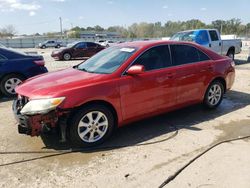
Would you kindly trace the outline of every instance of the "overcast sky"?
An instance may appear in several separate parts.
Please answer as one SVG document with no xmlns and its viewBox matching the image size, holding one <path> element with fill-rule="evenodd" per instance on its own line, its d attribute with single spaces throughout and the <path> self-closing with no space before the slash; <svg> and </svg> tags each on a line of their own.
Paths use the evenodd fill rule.
<svg viewBox="0 0 250 188">
<path fill-rule="evenodd" d="M 0 28 L 6 25 L 11 24 L 15 26 L 19 34 L 32 34 L 37 32 L 42 33 L 50 31 L 59 31 L 59 17 L 62 17 L 63 21 L 63 28 L 68 29 L 74 26 L 79 26 L 83 27 L 99 25 L 105 28 L 115 25 L 126 26 L 126 27 L 136 22 L 155 22 L 160 21 L 165 24 L 168 20 L 175 21 L 179 20 L 184 21 L 190 19 L 199 19 L 205 23 L 209 23 L 214 20 L 219 19 L 223 19 L 240 18 L 245 23 L 250 23 L 250 0 L 239 0 L 235 1 L 231 0 L 211 0 L 207 1 L 195 0 L 38 0 L 0 0 Z"/>
</svg>

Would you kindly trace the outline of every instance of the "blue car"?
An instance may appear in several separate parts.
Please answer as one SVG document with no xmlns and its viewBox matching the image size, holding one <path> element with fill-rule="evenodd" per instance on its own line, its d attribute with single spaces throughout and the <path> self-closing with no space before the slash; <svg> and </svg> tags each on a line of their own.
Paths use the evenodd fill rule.
<svg viewBox="0 0 250 188">
<path fill-rule="evenodd" d="M 48 72 L 47 67 L 46 69 L 45 64 L 43 56 L 35 55 L 31 55 L 24 53 L 16 51 L 13 49 L 6 48 L 2 47 L 0 47 L 0 92 L 9 97 L 11 97 L 15 96 L 15 87 L 21 83 L 25 80 L 31 77 Z"/>
</svg>

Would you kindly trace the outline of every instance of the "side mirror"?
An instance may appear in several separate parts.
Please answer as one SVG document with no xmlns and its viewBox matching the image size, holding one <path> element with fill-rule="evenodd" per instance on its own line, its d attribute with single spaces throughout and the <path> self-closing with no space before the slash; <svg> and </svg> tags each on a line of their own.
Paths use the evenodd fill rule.
<svg viewBox="0 0 250 188">
<path fill-rule="evenodd" d="M 126 73 L 129 75 L 137 75 L 141 74 L 145 72 L 145 67 L 142 65 L 134 65 L 132 66 L 128 69 Z"/>
</svg>

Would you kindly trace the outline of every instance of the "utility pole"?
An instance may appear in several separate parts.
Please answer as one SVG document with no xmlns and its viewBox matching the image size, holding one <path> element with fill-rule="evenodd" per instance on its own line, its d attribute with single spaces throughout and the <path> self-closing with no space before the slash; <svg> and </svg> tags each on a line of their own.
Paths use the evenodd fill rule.
<svg viewBox="0 0 250 188">
<path fill-rule="evenodd" d="M 223 28 L 223 24 L 221 23 L 220 33 L 222 36 Z"/>
<path fill-rule="evenodd" d="M 61 40 L 63 38 L 63 34 L 62 25 L 62 19 L 63 18 L 59 17 L 60 23 L 60 28 L 61 36 Z"/>
</svg>

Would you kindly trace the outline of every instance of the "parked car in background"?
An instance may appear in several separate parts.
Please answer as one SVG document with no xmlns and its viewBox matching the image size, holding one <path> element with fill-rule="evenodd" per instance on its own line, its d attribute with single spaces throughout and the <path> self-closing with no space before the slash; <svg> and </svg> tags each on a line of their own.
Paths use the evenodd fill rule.
<svg viewBox="0 0 250 188">
<path fill-rule="evenodd" d="M 30 55 L 25 53 L 14 51 L 13 49 L 5 48 L 0 48 L 0 91 L 5 95 L 9 97 L 15 96 L 15 87 L 25 80 L 26 79 L 40 74 L 48 72 L 45 66 L 45 64 L 44 60 L 42 56 L 34 55 Z"/>
<path fill-rule="evenodd" d="M 101 143 L 108 138 L 116 127 L 120 127 L 130 122 L 166 112 L 186 106 L 198 103 L 203 103 L 208 109 L 216 108 L 221 102 L 226 91 L 231 88 L 234 81 L 235 73 L 233 60 L 227 57 L 218 54 L 197 44 L 185 42 L 163 41 L 145 41 L 139 42 L 125 43 L 105 49 L 91 58 L 80 64 L 71 68 L 43 75 L 28 81 L 17 87 L 18 99 L 14 101 L 13 107 L 14 113 L 19 122 L 19 132 L 33 136 L 39 136 L 42 132 L 53 130 L 51 129 L 61 130 L 62 140 L 68 135 L 71 142 L 77 145 L 88 146 L 92 146 Z M 59 125 L 61 129 L 56 129 Z"/>
<path fill-rule="evenodd" d="M 195 42 L 212 50 L 222 55 L 228 56 L 233 59 L 234 59 L 235 54 L 241 53 L 242 41 L 239 39 L 222 40 L 219 32 L 215 29 L 198 29 L 200 30 L 196 30 L 184 31 L 176 33 L 170 40 L 179 41 L 190 41 Z"/>
<path fill-rule="evenodd" d="M 53 51 L 51 55 L 54 59 L 61 60 L 68 60 L 78 58 L 89 57 L 93 56 L 93 55 L 106 48 L 98 44 L 91 42 L 76 42 L 71 44 L 70 44 L 65 48 L 61 48 L 63 49 Z"/>
<path fill-rule="evenodd" d="M 63 46 L 62 43 L 63 42 L 53 40 L 49 40 L 38 44 L 39 48 L 40 48 L 44 49 L 50 47 L 59 48 Z"/>
<path fill-rule="evenodd" d="M 108 47 L 112 46 L 118 43 L 115 42 L 110 40 L 101 40 L 97 43 L 101 45 L 101 46 Z"/>
</svg>

